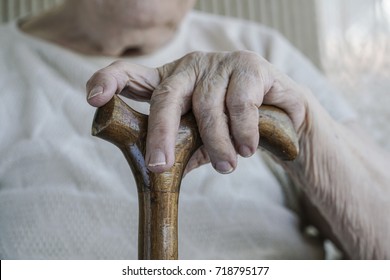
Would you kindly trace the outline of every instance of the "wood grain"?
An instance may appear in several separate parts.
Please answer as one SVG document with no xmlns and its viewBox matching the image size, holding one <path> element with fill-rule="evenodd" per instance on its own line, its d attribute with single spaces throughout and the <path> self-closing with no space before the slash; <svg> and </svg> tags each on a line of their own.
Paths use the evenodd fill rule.
<svg viewBox="0 0 390 280">
<path fill-rule="evenodd" d="M 122 152 L 126 158 L 136 180 L 139 203 L 139 222 L 138 259 L 178 259 L 178 208 L 180 185 L 184 170 L 191 156 L 202 144 L 194 117 L 191 112 L 182 117 L 176 142 L 174 166 L 167 172 L 157 174 L 148 171 L 144 158 L 148 117 L 133 110 L 123 101 L 115 95 L 106 105 L 97 109 L 93 122 L 92 134 L 116 145 Z M 298 154 L 298 141 L 290 119 L 283 111 L 271 106 L 261 106 L 259 110 L 259 120 L 260 146 L 266 149 L 283 160 L 293 160 Z"/>
</svg>

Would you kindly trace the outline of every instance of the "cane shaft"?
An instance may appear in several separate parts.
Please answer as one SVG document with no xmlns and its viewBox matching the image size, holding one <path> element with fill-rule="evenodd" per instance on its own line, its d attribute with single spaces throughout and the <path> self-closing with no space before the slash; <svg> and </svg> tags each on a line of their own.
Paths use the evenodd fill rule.
<svg viewBox="0 0 390 280">
<path fill-rule="evenodd" d="M 127 160 L 136 180 L 139 202 L 139 232 L 138 251 L 139 259 L 178 259 L 178 205 L 180 185 L 184 170 L 191 156 L 202 144 L 194 116 L 190 113 L 182 117 L 176 141 L 174 166 L 167 172 L 157 174 L 149 172 L 144 159 L 145 152 L 147 125 L 147 116 L 137 113 L 119 98 L 115 97 L 105 105 L 97 110 L 93 121 L 92 134 L 113 143 L 120 148 Z M 290 119 L 283 111 L 271 106 L 262 106 L 259 110 L 259 121 L 260 145 L 278 157 L 283 160 L 292 160 L 298 155 L 298 141 Z"/>
</svg>

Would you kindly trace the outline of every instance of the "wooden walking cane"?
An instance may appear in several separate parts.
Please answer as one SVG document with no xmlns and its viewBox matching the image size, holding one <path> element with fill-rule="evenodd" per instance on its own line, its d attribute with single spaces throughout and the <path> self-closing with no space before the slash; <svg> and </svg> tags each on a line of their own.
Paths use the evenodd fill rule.
<svg viewBox="0 0 390 280">
<path fill-rule="evenodd" d="M 180 185 L 184 169 L 191 156 L 202 144 L 193 114 L 189 113 L 182 117 L 176 142 L 174 166 L 168 171 L 160 174 L 150 173 L 146 166 L 144 157 L 145 152 L 147 125 L 148 120 L 147 116 L 134 111 L 118 97 L 114 96 L 106 105 L 97 109 L 92 126 L 92 134 L 113 143 L 122 151 L 128 162 L 136 180 L 139 202 L 139 222 L 138 259 L 162 259 L 169 260 L 178 258 L 178 204 Z M 260 146 L 268 150 L 283 160 L 292 160 L 298 155 L 298 141 L 290 119 L 283 111 L 271 106 L 261 106 L 259 110 L 259 130 L 261 137 Z"/>
</svg>

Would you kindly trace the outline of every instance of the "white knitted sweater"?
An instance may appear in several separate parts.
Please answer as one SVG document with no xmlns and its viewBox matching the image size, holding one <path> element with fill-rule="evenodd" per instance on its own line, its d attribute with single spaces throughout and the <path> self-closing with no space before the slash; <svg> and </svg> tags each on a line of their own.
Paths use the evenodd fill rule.
<svg viewBox="0 0 390 280">
<path fill-rule="evenodd" d="M 94 72 L 112 62 L 116 58 L 83 56 L 21 33 L 15 22 L 0 27 L 1 48 L 0 53 L 0 259 L 129 259 L 137 257 L 137 202 L 136 187 L 128 166 L 120 151 L 111 144 L 90 135 L 94 109 L 85 102 L 85 83 Z M 282 188 L 258 154 L 249 159 L 240 159 L 237 171 L 230 175 L 220 175 L 209 166 L 204 166 L 191 173 L 185 178 L 181 188 L 179 216 L 179 258 L 186 259 L 299 259 L 323 258 L 322 243 L 303 232 L 298 214 L 289 207 Z M 176 36 L 168 45 L 153 54 L 130 59 L 134 62 L 151 66 L 159 66 L 194 50 L 211 51 L 226 51 L 246 49 L 258 52 L 295 80 L 310 87 L 336 119 L 343 120 L 354 115 L 311 64 L 275 32 L 256 24 L 193 12 L 186 18 Z M 141 111 L 147 111 L 147 104 L 132 104 Z"/>
</svg>

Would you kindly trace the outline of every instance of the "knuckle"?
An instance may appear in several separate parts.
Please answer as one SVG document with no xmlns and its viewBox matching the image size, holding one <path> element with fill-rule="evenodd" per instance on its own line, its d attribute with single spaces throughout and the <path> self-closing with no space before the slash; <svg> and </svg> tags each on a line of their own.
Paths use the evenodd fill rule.
<svg viewBox="0 0 390 280">
<path fill-rule="evenodd" d="M 207 54 L 205 53 L 207 52 L 199 51 L 194 51 L 192 52 L 191 52 L 185 55 L 183 58 L 187 60 L 194 61 L 198 61 Z"/>
<path fill-rule="evenodd" d="M 164 83 L 165 84 L 160 84 L 154 91 L 152 95 L 151 102 L 151 106 L 160 105 L 158 106 L 165 107 L 172 107 L 182 102 L 183 102 L 181 97 L 180 99 L 180 93 L 177 88 L 173 85 L 172 84 Z"/>
<path fill-rule="evenodd" d="M 234 136 L 236 142 L 237 141 L 242 142 L 247 144 L 249 146 L 255 146 L 256 144 L 253 140 L 257 139 L 259 134 L 258 132 L 258 128 L 257 124 L 252 126 L 247 124 L 243 124 L 236 132 Z M 244 128 L 245 126 L 245 129 L 241 129 Z M 253 144 L 250 143 L 254 142 L 253 143 Z"/>
<path fill-rule="evenodd" d="M 252 51 L 246 50 L 240 50 L 238 51 L 233 51 L 232 54 L 234 57 L 240 61 L 249 61 L 262 62 L 264 59 L 258 54 Z"/>
<path fill-rule="evenodd" d="M 233 60 L 235 64 L 235 69 L 240 77 L 249 78 L 253 77 L 258 79 L 261 75 L 261 70 L 264 66 L 266 64 L 266 60 L 262 57 L 256 53 L 249 51 L 236 51 L 232 54 L 234 58 Z"/>
<path fill-rule="evenodd" d="M 154 94 L 150 100 L 150 115 L 154 115 L 154 123 L 158 124 L 166 120 L 167 115 L 171 118 L 175 116 L 180 116 L 183 109 L 185 107 L 183 102 L 180 98 L 172 97 L 173 96 L 167 97 L 164 92 L 160 93 Z"/>
<path fill-rule="evenodd" d="M 199 65 L 206 53 L 201 51 L 195 51 L 188 53 L 182 57 L 170 63 L 165 64 L 160 67 L 156 68 L 159 73 L 160 77 L 165 78 L 169 77 L 170 76 L 175 73 L 184 72 L 190 67 L 192 67 L 196 68 L 197 65 Z"/>
<path fill-rule="evenodd" d="M 192 105 L 192 109 L 195 116 L 201 120 L 208 120 L 210 121 L 218 116 L 217 110 L 219 110 L 219 108 L 214 105 L 213 102 L 211 102 L 205 98 L 202 98 L 202 100 L 193 100 Z"/>
<path fill-rule="evenodd" d="M 167 111 L 168 107 L 169 108 L 172 114 L 177 111 L 179 111 L 176 109 L 181 107 L 178 104 L 177 99 L 171 99 L 167 98 L 161 94 L 159 95 L 153 95 L 150 101 L 150 112 L 153 113 L 157 113 L 162 110 Z"/>
<path fill-rule="evenodd" d="M 169 63 L 168 63 L 161 66 L 157 68 L 156 68 L 158 72 L 160 79 L 166 78 L 167 77 L 172 74 L 172 72 L 176 64 L 176 61 L 173 62 Z"/>
<path fill-rule="evenodd" d="M 153 93 L 153 96 L 161 96 L 161 95 L 165 96 L 168 94 L 173 94 L 178 91 L 176 89 L 176 88 L 173 83 L 169 83 L 169 82 L 167 79 L 165 82 L 158 85 L 155 89 Z"/>
<path fill-rule="evenodd" d="M 233 102 L 228 102 L 227 107 L 228 107 L 229 115 L 235 117 L 239 116 L 244 117 L 247 113 L 258 109 L 258 107 L 257 103 L 250 99 L 242 98 L 236 98 L 238 99 Z"/>
<path fill-rule="evenodd" d="M 227 125 L 227 116 L 222 116 L 219 118 L 214 118 L 207 114 L 202 114 L 204 115 L 197 119 L 199 132 L 204 142 L 207 147 L 213 147 L 213 150 L 220 150 L 224 148 L 220 148 L 226 146 L 226 144 L 231 142 L 230 136 L 229 129 Z"/>
</svg>

